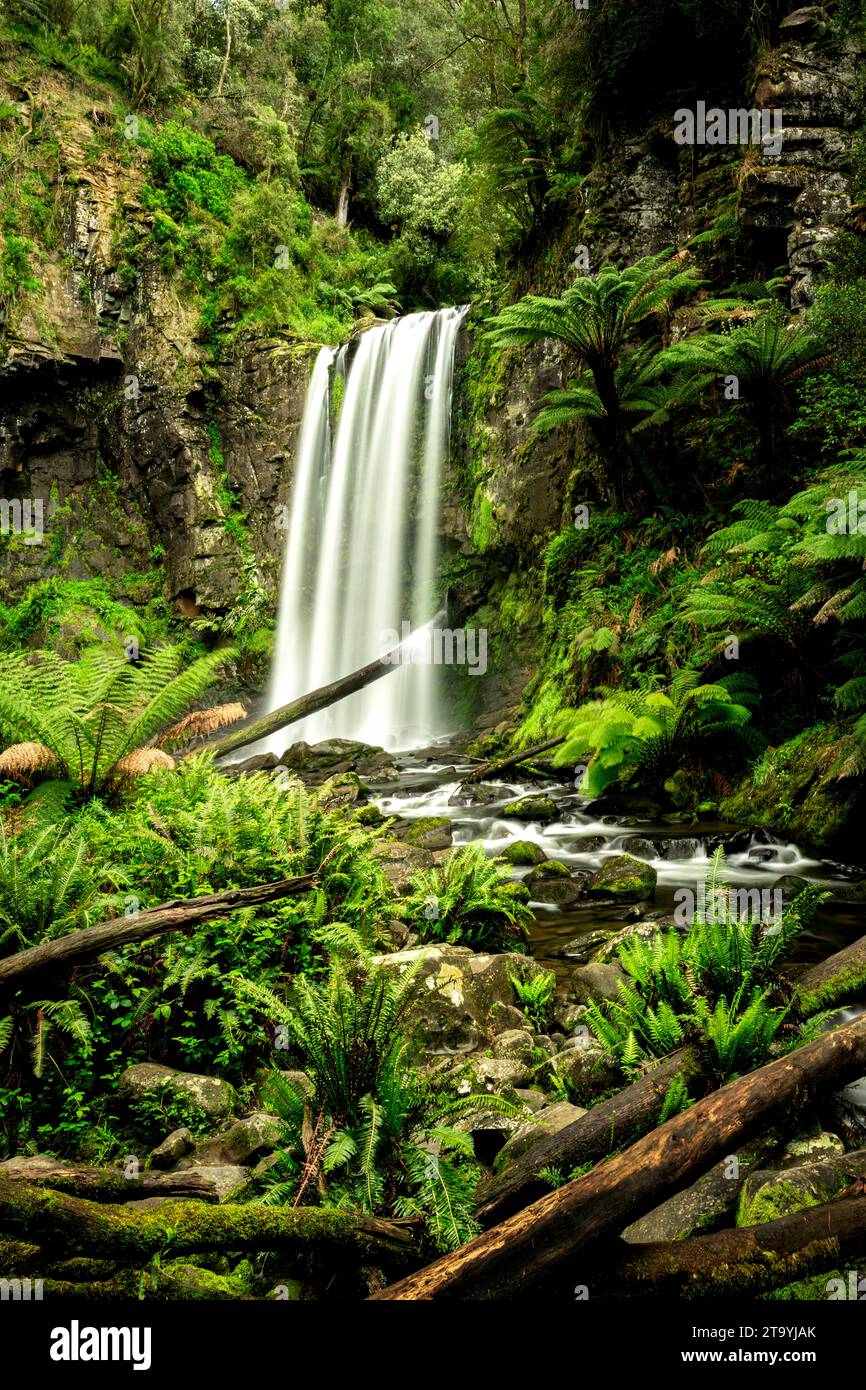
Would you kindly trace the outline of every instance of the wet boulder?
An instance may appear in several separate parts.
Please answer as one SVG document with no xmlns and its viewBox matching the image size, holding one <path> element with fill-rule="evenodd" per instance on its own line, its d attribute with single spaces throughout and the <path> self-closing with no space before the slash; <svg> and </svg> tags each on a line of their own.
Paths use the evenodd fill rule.
<svg viewBox="0 0 866 1390">
<path fill-rule="evenodd" d="M 405 843 L 432 851 L 443 850 L 452 847 L 452 822 L 446 817 L 428 816 L 398 823 L 393 829 Z"/>
<path fill-rule="evenodd" d="M 596 897 L 611 897 L 620 902 L 631 903 L 640 902 L 652 897 L 656 888 L 657 876 L 655 869 L 650 865 L 629 855 L 619 855 L 605 861 L 589 881 L 588 890 L 590 895 Z"/>
<path fill-rule="evenodd" d="M 555 820 L 558 814 L 556 806 L 553 800 L 549 795 L 540 793 L 527 795 L 507 803 L 501 812 L 502 817 L 529 821 L 546 822 Z"/>
<path fill-rule="evenodd" d="M 547 860 L 547 856 L 543 848 L 535 842 L 526 840 L 517 840 L 505 847 L 497 857 L 509 864 L 518 867 L 540 865 Z"/>
</svg>

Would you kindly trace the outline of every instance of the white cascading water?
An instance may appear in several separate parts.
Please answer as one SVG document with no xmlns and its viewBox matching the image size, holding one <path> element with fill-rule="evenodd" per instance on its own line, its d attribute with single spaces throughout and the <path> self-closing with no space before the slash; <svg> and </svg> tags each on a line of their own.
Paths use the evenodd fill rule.
<svg viewBox="0 0 866 1390">
<path fill-rule="evenodd" d="M 361 334 L 355 351 L 322 349 L 313 368 L 299 440 L 283 574 L 269 710 L 356 670 L 384 653 L 388 631 L 401 633 L 407 620 L 414 632 L 433 619 L 442 468 L 449 446 L 455 345 L 465 309 L 451 308 L 435 312 L 411 314 Z M 269 749 L 280 753 L 290 741 L 314 742 L 339 735 L 390 748 L 421 746 L 441 732 L 436 666 L 403 662 L 379 681 L 272 738 Z M 342 396 L 335 431 L 332 424 L 334 379 L 341 382 Z"/>
</svg>

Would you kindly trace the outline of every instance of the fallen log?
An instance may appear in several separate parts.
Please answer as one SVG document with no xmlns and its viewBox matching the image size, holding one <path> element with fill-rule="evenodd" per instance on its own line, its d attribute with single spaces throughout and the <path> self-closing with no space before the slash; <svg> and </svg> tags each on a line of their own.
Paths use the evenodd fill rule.
<svg viewBox="0 0 866 1390">
<path fill-rule="evenodd" d="M 401 643 L 383 656 L 350 674 L 303 696 L 255 720 L 243 727 L 208 743 L 207 748 L 219 757 L 264 738 L 343 699 L 397 669 L 400 664 Z M 188 755 L 182 753 L 176 762 Z"/>
<path fill-rule="evenodd" d="M 59 1163 L 35 1169 L 28 1161 L 19 1162 L 12 1159 L 0 1164 L 0 1177 L 15 1182 L 23 1182 L 99 1202 L 120 1203 L 156 1196 L 197 1199 L 213 1203 L 218 1202 L 218 1192 L 213 1182 L 195 1173 L 186 1173 L 182 1170 L 171 1173 L 140 1171 L 138 1176 L 127 1178 L 120 1169 L 105 1169 L 94 1166 L 76 1166 Z"/>
<path fill-rule="evenodd" d="M 754 1227 L 726 1229 L 707 1235 L 636 1246 L 621 1242 L 594 1267 L 589 1295 L 609 1293 L 694 1298 L 764 1293 L 815 1274 L 829 1273 L 866 1254 L 866 1196 L 858 1195 L 815 1206 Z"/>
<path fill-rule="evenodd" d="M 772 1123 L 789 1124 L 826 1086 L 838 1087 L 866 1070 L 866 1016 L 829 1032 L 792 1053 L 722 1087 L 582 1177 L 578 1177 L 470 1241 L 467 1245 L 373 1296 L 382 1300 L 416 1300 L 446 1298 L 496 1298 L 520 1296 L 549 1280 L 569 1261 L 568 1275 L 574 1284 L 589 1284 L 592 1264 L 581 1260 L 588 1248 L 620 1232 L 624 1227 Z"/>
<path fill-rule="evenodd" d="M 866 986 L 866 935 L 804 972 L 798 977 L 795 988 L 795 1003 L 801 1014 L 808 1015 L 844 1002 L 862 992 Z"/>
<path fill-rule="evenodd" d="M 48 1257 L 62 1251 L 65 1257 L 84 1256 L 142 1265 L 169 1245 L 172 1257 L 205 1252 L 313 1251 L 352 1252 L 364 1258 L 409 1254 L 413 1245 L 411 1232 L 395 1223 L 352 1211 L 301 1207 L 295 1209 L 248 1205 L 211 1206 L 189 1201 L 168 1201 L 156 1209 L 142 1211 L 101 1204 L 0 1176 L 0 1232 L 38 1244 Z"/>
<path fill-rule="evenodd" d="M 0 960 L 0 988 L 16 984 L 20 979 L 37 971 L 58 967 L 67 968 L 91 960 L 108 951 L 170 932 L 185 931 L 205 921 L 223 917 L 234 911 L 267 903 L 308 892 L 317 885 L 316 873 L 294 878 L 286 878 L 270 883 L 191 898 L 174 900 L 140 912 L 68 933 Z"/>
<path fill-rule="evenodd" d="M 533 1145 L 525 1154 L 510 1163 L 504 1171 L 480 1185 L 477 1215 L 483 1225 L 490 1226 L 545 1194 L 550 1188 L 537 1174 L 544 1168 L 571 1169 L 589 1161 L 596 1162 L 640 1137 L 655 1125 L 667 1087 L 679 1070 L 688 1084 L 702 1078 L 696 1054 L 682 1048 L 645 1076 L 559 1132 Z M 804 1016 L 841 1002 L 866 988 L 866 936 L 800 974 L 795 991 L 795 1002 Z"/>
<path fill-rule="evenodd" d="M 481 1185 L 478 1191 L 477 1219 L 485 1226 L 493 1225 L 549 1192 L 550 1186 L 539 1174 L 542 1169 L 557 1168 L 564 1173 L 587 1162 L 596 1162 L 629 1145 L 656 1125 L 667 1089 L 678 1074 L 689 1086 L 703 1079 L 705 1073 L 694 1049 L 683 1048 L 673 1054 L 639 1080 L 593 1108 L 580 1118 L 557 1133 L 542 1139 L 524 1154 L 510 1162 L 503 1171 Z"/>
<path fill-rule="evenodd" d="M 566 735 L 562 735 L 548 740 L 542 743 L 501 760 L 487 762 L 479 766 L 463 779 L 463 784 L 479 782 L 489 777 L 494 777 L 507 770 L 564 743 Z"/>
</svg>

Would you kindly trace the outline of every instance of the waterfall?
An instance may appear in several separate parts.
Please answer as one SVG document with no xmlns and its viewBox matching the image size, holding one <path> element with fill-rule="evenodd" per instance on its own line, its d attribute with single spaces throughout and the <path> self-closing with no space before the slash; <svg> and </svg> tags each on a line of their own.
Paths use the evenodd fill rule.
<svg viewBox="0 0 866 1390">
<path fill-rule="evenodd" d="M 411 314 L 363 333 L 354 348 L 323 349 L 316 360 L 308 390 L 298 447 L 284 563 L 269 710 L 358 669 L 384 652 L 408 622 L 414 632 L 434 618 L 441 475 L 449 443 L 455 346 L 465 309 L 451 308 L 435 312 Z M 348 737 L 387 747 L 421 746 L 442 731 L 437 667 L 407 662 L 374 684 L 271 738 L 269 748 L 280 753 L 289 742 Z"/>
</svg>

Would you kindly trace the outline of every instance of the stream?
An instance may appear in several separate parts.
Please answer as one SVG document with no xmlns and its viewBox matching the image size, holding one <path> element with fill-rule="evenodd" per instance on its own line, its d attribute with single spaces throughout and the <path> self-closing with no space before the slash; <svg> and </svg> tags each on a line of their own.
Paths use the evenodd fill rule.
<svg viewBox="0 0 866 1390">
<path fill-rule="evenodd" d="M 696 887 L 706 876 L 713 851 L 720 842 L 726 847 L 725 879 L 733 887 L 771 889 L 785 876 L 792 875 L 827 884 L 844 883 L 863 874 L 859 869 L 810 856 L 797 845 L 763 830 L 751 832 L 726 822 L 671 823 L 638 815 L 599 815 L 587 809 L 591 802 L 563 782 L 519 779 L 496 783 L 497 799 L 483 804 L 459 804 L 462 779 L 477 765 L 447 744 L 395 755 L 397 777 L 383 784 L 367 776 L 374 801 L 384 815 L 409 820 L 435 816 L 450 819 L 454 845 L 478 841 L 492 857 L 516 841 L 531 841 L 572 870 L 594 872 L 609 858 L 636 850 L 628 845 L 636 836 L 646 842 L 634 856 L 651 864 L 658 876 L 653 908 L 667 914 L 674 910 L 676 889 Z M 557 954 L 571 941 L 599 929 L 616 930 L 629 918 L 627 906 L 584 903 L 567 908 L 531 899 L 534 921 L 530 928 L 529 946 L 533 956 L 565 984 L 574 964 Z M 792 959 L 805 963 L 817 962 L 866 933 L 866 908 L 836 901 L 825 903 L 799 939 Z M 544 792 L 555 802 L 559 816 L 547 824 L 501 816 L 504 805 L 520 797 Z M 513 878 L 525 878 L 532 870 L 514 867 Z"/>
</svg>

